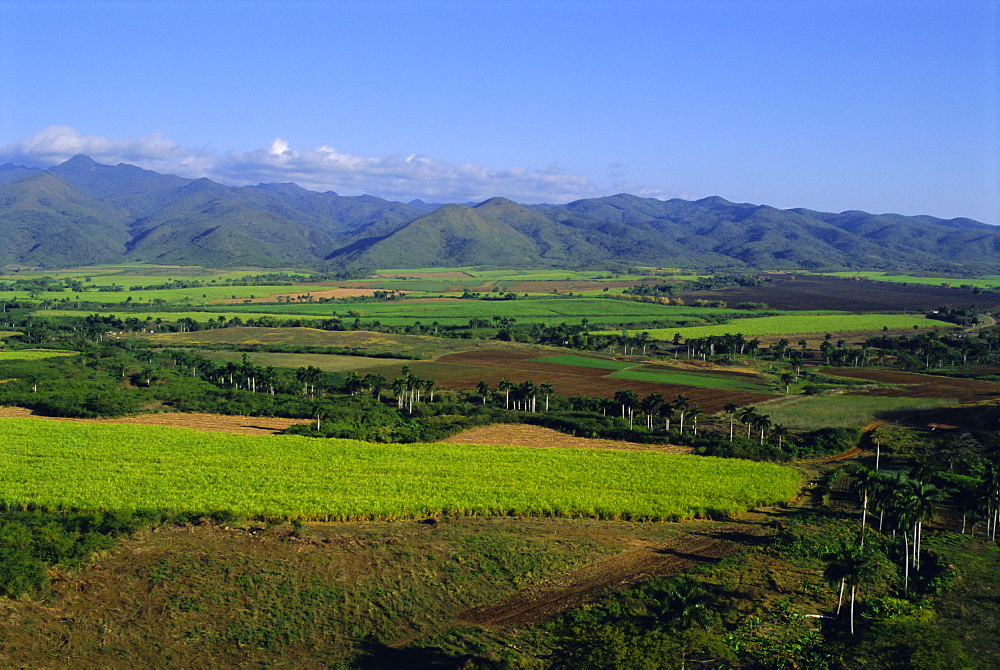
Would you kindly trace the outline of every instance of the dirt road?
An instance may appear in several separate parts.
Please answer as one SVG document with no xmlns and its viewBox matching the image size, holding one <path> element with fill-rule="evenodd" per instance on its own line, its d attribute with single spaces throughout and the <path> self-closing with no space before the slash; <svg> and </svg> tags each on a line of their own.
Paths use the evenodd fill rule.
<svg viewBox="0 0 1000 670">
<path fill-rule="evenodd" d="M 519 591 L 499 601 L 464 611 L 457 615 L 460 620 L 472 624 L 488 626 L 520 626 L 538 623 L 562 612 L 585 603 L 603 594 L 624 589 L 656 576 L 671 576 L 702 563 L 714 561 L 734 553 L 747 545 L 762 542 L 766 534 L 764 525 L 754 523 L 728 523 L 708 527 L 704 530 L 687 533 L 666 545 L 659 546 L 647 545 L 591 563 L 574 571 Z"/>
</svg>

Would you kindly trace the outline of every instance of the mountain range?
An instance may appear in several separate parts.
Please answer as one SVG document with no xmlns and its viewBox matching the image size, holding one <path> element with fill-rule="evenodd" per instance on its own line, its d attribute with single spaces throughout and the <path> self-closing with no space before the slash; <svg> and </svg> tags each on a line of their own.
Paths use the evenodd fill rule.
<svg viewBox="0 0 1000 670">
<path fill-rule="evenodd" d="M 128 261 L 218 267 L 249 266 L 356 270 L 481 265 L 516 267 L 595 267 L 621 263 L 709 269 L 864 269 L 983 273 L 1000 273 L 1000 227 L 969 220 L 850 211 L 837 213 L 733 203 L 717 196 L 698 200 L 659 200 L 624 194 L 554 205 L 522 205 L 499 196 L 474 205 L 393 202 L 372 196 L 348 196 L 306 190 L 292 183 L 231 187 L 208 180 L 167 175 L 126 164 L 102 165 L 80 154 L 47 170 L 4 164 L 0 170 L 0 266 L 59 267 Z"/>
</svg>

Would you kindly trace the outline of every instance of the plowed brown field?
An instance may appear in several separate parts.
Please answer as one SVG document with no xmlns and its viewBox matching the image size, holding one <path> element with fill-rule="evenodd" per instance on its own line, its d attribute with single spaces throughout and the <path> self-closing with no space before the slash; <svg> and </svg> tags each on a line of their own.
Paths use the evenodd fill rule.
<svg viewBox="0 0 1000 670">
<path fill-rule="evenodd" d="M 442 440 L 440 442 L 455 444 L 477 444 L 509 446 L 576 448 L 593 448 L 656 451 L 666 453 L 691 453 L 691 448 L 677 445 L 663 445 L 643 444 L 620 441 L 574 437 L 548 428 L 526 424 L 495 424 L 487 426 L 476 427 Z"/>
<path fill-rule="evenodd" d="M 956 307 L 968 307 L 974 305 L 986 309 L 1000 305 L 1000 293 L 986 292 L 975 294 L 971 290 L 927 285 L 910 285 L 876 281 L 857 280 L 820 276 L 776 276 L 766 285 L 755 287 L 734 287 L 718 290 L 685 292 L 680 295 L 686 300 L 702 299 L 727 301 L 731 306 L 741 302 L 764 302 L 772 308 L 786 310 L 843 310 L 861 312 L 929 311 L 947 304 Z"/>
<path fill-rule="evenodd" d="M 858 395 L 868 395 L 925 398 L 955 398 L 964 403 L 977 403 L 993 401 L 1000 399 L 1000 382 L 954 378 L 896 371 L 849 368 L 827 368 L 823 371 L 833 375 L 857 379 L 863 379 L 884 383 L 906 385 L 902 388 L 892 389 L 875 389 L 858 393 Z"/>
<path fill-rule="evenodd" d="M 39 416 L 24 408 L 16 407 L 0 407 L 0 417 L 35 418 L 41 420 L 74 421 L 93 423 L 114 423 L 169 426 L 207 431 L 254 435 L 275 434 L 294 424 L 308 423 L 307 419 L 291 419 L 271 417 L 252 417 L 189 413 L 153 413 L 113 419 L 85 419 Z"/>
<path fill-rule="evenodd" d="M 564 396 L 577 395 L 611 399 L 617 390 L 627 388 L 643 397 L 655 391 L 670 399 L 681 393 L 705 411 L 712 413 L 720 411 L 730 400 L 741 406 L 756 404 L 775 397 L 769 394 L 612 378 L 614 370 L 539 362 L 532 359 L 540 356 L 538 351 L 498 350 L 479 350 L 446 355 L 439 358 L 437 362 L 443 364 L 461 365 L 470 370 L 475 370 L 474 374 L 456 374 L 447 379 L 447 388 L 470 390 L 475 388 L 479 381 L 485 381 L 495 389 L 502 379 L 518 382 L 529 380 L 537 384 L 549 382 L 557 394 Z M 428 375 L 435 379 L 432 371 L 428 370 Z"/>
</svg>

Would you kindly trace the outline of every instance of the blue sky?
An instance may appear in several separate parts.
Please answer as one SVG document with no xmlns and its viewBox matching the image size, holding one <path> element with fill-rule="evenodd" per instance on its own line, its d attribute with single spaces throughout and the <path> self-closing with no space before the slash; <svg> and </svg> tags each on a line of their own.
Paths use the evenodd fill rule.
<svg viewBox="0 0 1000 670">
<path fill-rule="evenodd" d="M 81 152 L 105 163 L 130 162 L 155 170 L 235 184 L 293 181 L 308 188 L 351 195 L 365 192 L 397 200 L 476 201 L 499 194 L 523 202 L 562 202 L 624 191 L 658 198 L 721 196 L 729 200 L 834 211 L 850 209 L 969 218 L 1000 224 L 1000 0 L 895 1 L 881 0 L 635 1 L 507 0 L 340 2 L 142 2 L 0 0 L 0 161 L 46 167 Z"/>
</svg>

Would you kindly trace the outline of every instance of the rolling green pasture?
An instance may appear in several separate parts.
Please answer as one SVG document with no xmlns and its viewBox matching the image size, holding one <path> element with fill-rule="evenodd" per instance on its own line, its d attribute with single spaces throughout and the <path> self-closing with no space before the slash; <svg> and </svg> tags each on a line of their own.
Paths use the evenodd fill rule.
<svg viewBox="0 0 1000 670">
<path fill-rule="evenodd" d="M 1000 275 L 987 275 L 973 279 L 965 278 L 924 277 L 907 275 L 891 275 L 881 272 L 832 272 L 828 273 L 816 273 L 824 275 L 850 278 L 860 277 L 872 280 L 894 283 L 903 283 L 939 286 L 946 283 L 953 287 L 957 287 L 963 285 L 981 288 L 995 288 L 1000 287 Z"/>
<path fill-rule="evenodd" d="M 830 395 L 826 396 L 797 396 L 758 407 L 759 412 L 768 415 L 772 422 L 792 429 L 811 430 L 827 427 L 861 427 L 883 418 L 886 413 L 904 412 L 951 407 L 957 405 L 957 400 L 946 398 L 918 398 L 848 395 Z"/>
<path fill-rule="evenodd" d="M 815 333 L 858 331 L 877 331 L 883 328 L 895 329 L 940 327 L 942 322 L 929 320 L 924 315 L 900 314 L 800 314 L 745 318 L 718 325 L 680 328 L 651 329 L 647 331 L 653 339 L 670 340 L 677 334 L 686 339 L 740 333 L 748 337 L 767 335 L 789 335 Z M 602 332 L 598 331 L 594 334 L 617 334 L 612 331 Z"/>
<path fill-rule="evenodd" d="M 40 360 L 57 357 L 73 356 L 79 353 L 75 351 L 44 349 L 38 350 L 24 349 L 26 350 L 6 351 L 0 351 L 0 361 L 21 360 Z"/>
<path fill-rule="evenodd" d="M 0 446 L 0 489 L 5 503 L 55 508 L 120 509 L 228 510 L 238 514 L 315 519 L 350 519 L 415 517 L 436 514 L 570 516 L 664 520 L 735 513 L 745 508 L 787 501 L 799 489 L 799 473 L 777 465 L 725 459 L 635 451 L 422 444 L 372 444 L 349 440 L 325 440 L 291 436 L 256 437 L 155 426 L 58 422 L 35 419 L 0 419 L 5 439 Z"/>
</svg>

